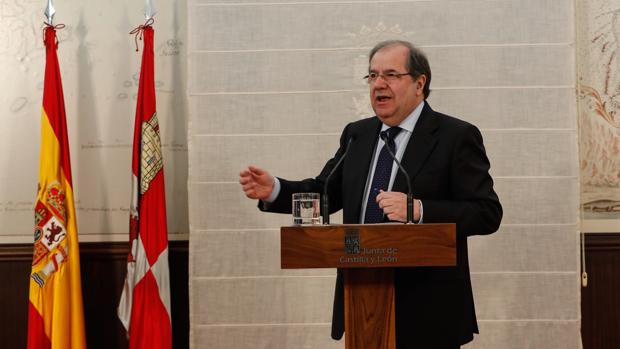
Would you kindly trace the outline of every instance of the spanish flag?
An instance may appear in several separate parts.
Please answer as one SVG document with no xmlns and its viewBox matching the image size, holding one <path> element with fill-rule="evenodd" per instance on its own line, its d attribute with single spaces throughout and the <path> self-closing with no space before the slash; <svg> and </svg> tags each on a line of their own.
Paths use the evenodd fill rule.
<svg viewBox="0 0 620 349">
<path fill-rule="evenodd" d="M 65 115 L 64 100 L 57 54 L 57 40 L 55 27 L 48 25 L 44 30 L 44 42 L 46 49 L 46 60 L 41 127 L 40 168 L 37 198 L 35 208 L 34 252 L 30 280 L 28 332 L 28 349 L 74 349 L 86 347 L 84 326 L 80 272 L 79 250 L 74 203 L 69 148 Z"/>
</svg>

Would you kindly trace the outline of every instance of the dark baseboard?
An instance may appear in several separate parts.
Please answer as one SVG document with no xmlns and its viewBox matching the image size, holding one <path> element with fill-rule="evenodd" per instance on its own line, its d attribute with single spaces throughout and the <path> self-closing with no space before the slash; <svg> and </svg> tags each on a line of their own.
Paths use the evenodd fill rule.
<svg viewBox="0 0 620 349">
<path fill-rule="evenodd" d="M 128 348 L 124 330 L 116 315 L 116 310 L 126 272 L 127 243 L 106 242 L 80 243 L 83 297 L 88 348 Z M 583 349 L 593 349 L 620 348 L 620 252 L 620 232 L 611 234 L 586 234 L 586 266 L 589 278 L 588 287 L 581 290 L 582 326 Z M 0 337 L 3 341 L 3 346 L 9 348 L 26 348 L 28 294 L 29 278 L 32 256 L 32 244 L 6 244 L 0 246 L 0 274 L 4 283 L 0 290 Z M 188 251 L 188 241 L 171 241 L 169 247 L 173 333 L 174 348 L 189 348 Z"/>
<path fill-rule="evenodd" d="M 128 347 L 125 332 L 115 313 L 125 279 L 128 242 L 97 242 L 95 243 L 80 243 L 81 274 L 85 323 L 88 349 L 113 348 L 123 349 Z M 29 279 L 32 257 L 32 244 L 0 244 L 0 274 L 4 283 L 0 290 L 0 338 L 2 338 L 2 347 L 11 348 L 25 348 L 27 341 L 27 319 Z M 173 330 L 173 348 L 189 348 L 188 254 L 188 241 L 169 241 L 169 257 L 171 292 L 171 306 Z"/>
<path fill-rule="evenodd" d="M 581 289 L 582 331 L 583 349 L 613 349 L 620 348 L 620 233 L 591 233 L 586 235 L 585 240 L 586 270 L 588 275 L 588 286 Z"/>
</svg>

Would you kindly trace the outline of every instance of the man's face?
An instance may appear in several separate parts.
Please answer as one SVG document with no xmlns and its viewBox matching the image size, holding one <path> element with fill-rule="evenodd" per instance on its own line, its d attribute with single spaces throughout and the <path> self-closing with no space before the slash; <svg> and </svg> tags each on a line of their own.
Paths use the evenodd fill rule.
<svg viewBox="0 0 620 349">
<path fill-rule="evenodd" d="M 382 76 L 389 73 L 395 73 L 400 74 L 408 72 L 407 65 L 408 49 L 400 45 L 391 45 L 383 48 L 376 52 L 371 61 L 369 72 L 383 75 L 370 83 L 370 96 L 372 107 L 376 114 L 382 122 L 390 126 L 397 126 L 424 100 L 423 89 L 426 80 L 426 76 L 422 75 L 415 79 L 410 75 L 404 75 L 392 81 L 388 82 Z"/>
</svg>

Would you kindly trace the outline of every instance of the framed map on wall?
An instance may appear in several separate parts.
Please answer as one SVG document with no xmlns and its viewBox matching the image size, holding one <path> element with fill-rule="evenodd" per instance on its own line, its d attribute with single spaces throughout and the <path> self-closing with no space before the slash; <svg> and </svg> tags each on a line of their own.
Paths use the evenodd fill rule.
<svg viewBox="0 0 620 349">
<path fill-rule="evenodd" d="M 577 2 L 578 26 L 577 34 L 578 120 L 580 156 L 582 232 L 620 232 L 620 0 L 581 0 Z"/>
</svg>

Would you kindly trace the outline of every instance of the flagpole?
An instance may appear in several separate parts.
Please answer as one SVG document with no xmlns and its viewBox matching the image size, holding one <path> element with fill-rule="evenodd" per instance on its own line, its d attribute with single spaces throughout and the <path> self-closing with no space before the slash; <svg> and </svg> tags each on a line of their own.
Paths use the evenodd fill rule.
<svg viewBox="0 0 620 349">
<path fill-rule="evenodd" d="M 53 5 L 53 1 L 52 0 L 48 0 L 46 9 L 44 13 L 47 18 L 48 22 L 48 24 L 53 26 L 53 18 L 56 11 Z"/>
<path fill-rule="evenodd" d="M 145 0 L 144 14 L 147 21 L 153 18 L 153 17 L 156 13 L 155 6 L 154 8 L 153 0 Z"/>
</svg>

